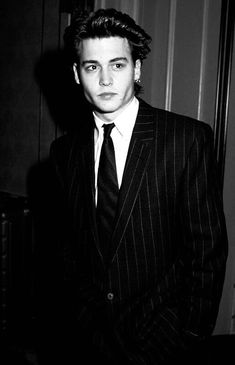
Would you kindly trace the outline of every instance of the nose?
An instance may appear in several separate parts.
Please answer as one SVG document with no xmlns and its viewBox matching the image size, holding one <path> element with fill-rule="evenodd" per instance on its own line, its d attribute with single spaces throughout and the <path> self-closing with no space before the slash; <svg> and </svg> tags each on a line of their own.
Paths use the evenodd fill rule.
<svg viewBox="0 0 235 365">
<path fill-rule="evenodd" d="M 112 85 L 112 78 L 109 71 L 104 69 L 102 70 L 101 70 L 99 83 L 101 87 L 102 86 L 108 86 Z"/>
</svg>

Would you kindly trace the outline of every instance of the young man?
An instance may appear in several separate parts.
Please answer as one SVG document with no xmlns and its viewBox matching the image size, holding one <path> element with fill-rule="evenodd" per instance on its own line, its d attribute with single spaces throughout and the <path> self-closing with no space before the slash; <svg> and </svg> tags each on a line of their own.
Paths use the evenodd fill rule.
<svg viewBox="0 0 235 365">
<path fill-rule="evenodd" d="M 82 88 L 91 112 L 81 121 L 86 127 L 82 133 L 69 133 L 53 142 L 51 149 L 51 157 L 61 189 L 58 199 L 64 202 L 61 212 L 67 218 L 66 235 L 71 237 L 64 244 L 66 306 L 71 325 L 66 333 L 74 343 L 67 352 L 76 354 L 81 364 L 88 364 L 100 357 L 103 364 L 172 364 L 172 361 L 187 359 L 187 354 L 203 339 L 212 333 L 215 323 L 222 291 L 227 253 L 227 242 L 221 193 L 217 181 L 215 160 L 213 154 L 213 138 L 211 128 L 206 124 L 150 106 L 136 96 L 141 73 L 141 65 L 149 50 L 150 37 L 128 16 L 112 9 L 101 10 L 75 19 L 65 34 L 65 44 L 72 58 L 75 80 Z M 103 175 L 103 168 L 108 165 L 108 175 Z"/>
</svg>

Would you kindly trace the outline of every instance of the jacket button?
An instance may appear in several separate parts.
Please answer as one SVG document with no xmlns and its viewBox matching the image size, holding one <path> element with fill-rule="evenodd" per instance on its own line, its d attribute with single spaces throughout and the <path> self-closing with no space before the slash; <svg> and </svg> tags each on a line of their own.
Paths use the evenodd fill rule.
<svg viewBox="0 0 235 365">
<path fill-rule="evenodd" d="M 112 301 L 114 297 L 114 294 L 110 292 L 107 294 L 107 299 L 110 301 Z"/>
</svg>

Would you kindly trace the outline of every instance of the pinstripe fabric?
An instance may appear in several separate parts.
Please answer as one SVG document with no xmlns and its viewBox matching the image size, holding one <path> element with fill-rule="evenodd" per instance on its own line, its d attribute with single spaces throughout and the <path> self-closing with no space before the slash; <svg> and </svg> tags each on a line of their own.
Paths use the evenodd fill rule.
<svg viewBox="0 0 235 365">
<path fill-rule="evenodd" d="M 68 213 L 71 217 L 71 228 L 75 236 L 67 248 L 65 258 L 68 266 L 72 267 L 70 280 L 76 278 L 73 290 L 76 294 L 76 314 L 80 324 L 86 327 L 96 318 L 100 348 L 114 359 L 121 358 L 117 363 L 125 363 L 122 359 L 135 364 L 164 364 L 171 361 L 180 353 L 202 337 L 211 333 L 215 323 L 222 291 L 227 253 L 227 241 L 223 210 L 222 198 L 218 187 L 214 160 L 212 131 L 206 124 L 181 116 L 161 110 L 155 109 L 140 100 L 140 108 L 131 141 L 119 196 L 118 209 L 108 264 L 104 263 L 100 250 L 95 220 L 93 142 L 92 132 L 86 140 L 83 135 L 80 143 L 78 137 L 63 137 L 52 144 L 51 157 L 59 178 L 63 183 L 63 188 L 68 204 Z"/>
</svg>

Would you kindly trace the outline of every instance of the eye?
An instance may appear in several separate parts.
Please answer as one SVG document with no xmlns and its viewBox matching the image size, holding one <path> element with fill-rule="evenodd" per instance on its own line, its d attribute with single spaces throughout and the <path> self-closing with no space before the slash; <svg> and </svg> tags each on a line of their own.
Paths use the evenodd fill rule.
<svg viewBox="0 0 235 365">
<path fill-rule="evenodd" d="M 116 63 L 114 64 L 113 65 L 113 69 L 115 70 L 119 70 L 123 68 L 124 67 L 126 66 L 122 63 Z"/>
<path fill-rule="evenodd" d="M 87 65 L 86 70 L 87 72 L 91 72 L 96 70 L 97 68 L 97 66 L 93 64 L 88 66 Z"/>
</svg>

